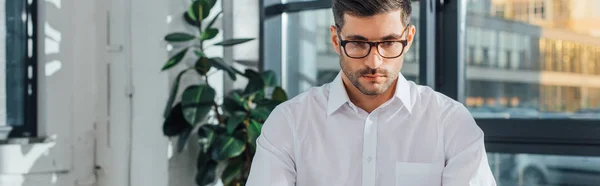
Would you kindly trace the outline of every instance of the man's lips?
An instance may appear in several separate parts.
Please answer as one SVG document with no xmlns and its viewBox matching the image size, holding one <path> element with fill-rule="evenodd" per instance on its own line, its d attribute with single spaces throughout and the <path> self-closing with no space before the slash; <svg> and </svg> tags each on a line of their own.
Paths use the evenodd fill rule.
<svg viewBox="0 0 600 186">
<path fill-rule="evenodd" d="M 385 75 L 363 75 L 362 77 L 370 78 L 374 78 L 385 77 Z"/>
<path fill-rule="evenodd" d="M 365 75 L 361 77 L 363 78 L 370 81 L 376 81 L 381 80 L 386 77 L 383 75 Z"/>
</svg>

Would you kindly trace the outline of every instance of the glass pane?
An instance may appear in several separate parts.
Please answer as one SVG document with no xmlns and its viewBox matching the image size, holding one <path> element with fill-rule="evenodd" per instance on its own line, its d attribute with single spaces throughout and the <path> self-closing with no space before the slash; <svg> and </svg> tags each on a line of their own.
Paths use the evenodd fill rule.
<svg viewBox="0 0 600 186">
<path fill-rule="evenodd" d="M 492 171 L 499 186 L 525 186 L 568 185 L 589 186 L 598 185 L 600 182 L 600 157 L 571 156 L 555 155 L 519 154 L 493 153 L 488 153 L 489 164 Z"/>
<path fill-rule="evenodd" d="M 334 23 L 332 9 L 322 9 L 285 14 L 281 17 L 283 24 L 282 34 L 284 49 L 282 53 L 284 64 L 281 68 L 286 69 L 281 73 L 286 77 L 282 77 L 289 95 L 294 96 L 305 91 L 314 86 L 320 86 L 333 80 L 340 71 L 339 58 L 331 44 L 329 27 Z M 404 63 L 401 73 L 409 80 L 417 82 L 419 70 L 418 66 L 419 56 L 419 36 L 418 32 L 408 53 L 404 54 Z M 418 30 L 418 13 L 419 7 L 418 2 L 413 2 L 412 7 L 413 11 L 411 20 L 411 24 L 416 26 Z M 266 50 L 276 50 L 267 48 Z"/>
<path fill-rule="evenodd" d="M 26 1 L 7 1 L 0 6 L 4 7 L 0 13 L 4 14 L 0 27 L 5 29 L 0 29 L 4 33 L 0 33 L 2 45 L 0 56 L 0 69 L 4 70 L 0 75 L 1 84 L 0 89 L 0 125 L 5 125 L 18 126 L 24 124 L 24 115 L 25 79 L 26 66 L 25 61 L 28 54 L 27 43 L 28 39 L 27 30 L 27 21 L 24 17 L 26 4 Z"/>
<path fill-rule="evenodd" d="M 465 57 L 466 69 L 466 94 L 465 103 L 472 112 L 475 117 L 514 118 L 600 118 L 600 23 L 600 15 L 597 11 L 600 7 L 600 1 L 596 0 L 467 0 L 466 35 Z"/>
</svg>

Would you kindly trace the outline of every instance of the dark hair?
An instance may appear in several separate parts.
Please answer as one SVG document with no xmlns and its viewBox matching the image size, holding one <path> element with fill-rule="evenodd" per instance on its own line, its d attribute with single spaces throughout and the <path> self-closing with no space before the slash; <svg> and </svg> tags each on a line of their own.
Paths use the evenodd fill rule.
<svg viewBox="0 0 600 186">
<path fill-rule="evenodd" d="M 411 4 L 411 0 L 332 0 L 332 9 L 334 17 L 335 25 L 341 29 L 344 25 L 344 14 L 348 14 L 354 16 L 365 17 L 374 15 L 398 10 L 402 10 L 402 18 L 403 24 L 407 25 L 409 23 L 412 9 Z"/>
</svg>

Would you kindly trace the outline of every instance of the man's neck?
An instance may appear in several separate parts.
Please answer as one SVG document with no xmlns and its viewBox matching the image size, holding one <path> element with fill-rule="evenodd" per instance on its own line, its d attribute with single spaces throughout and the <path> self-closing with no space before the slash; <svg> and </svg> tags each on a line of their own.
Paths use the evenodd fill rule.
<svg viewBox="0 0 600 186">
<path fill-rule="evenodd" d="M 362 109 L 369 113 L 370 113 L 384 103 L 393 97 L 395 93 L 396 86 L 398 79 L 394 80 L 394 82 L 384 93 L 377 95 L 366 95 L 361 92 L 355 87 L 345 75 L 342 76 L 343 83 L 349 98 L 352 103 Z"/>
</svg>

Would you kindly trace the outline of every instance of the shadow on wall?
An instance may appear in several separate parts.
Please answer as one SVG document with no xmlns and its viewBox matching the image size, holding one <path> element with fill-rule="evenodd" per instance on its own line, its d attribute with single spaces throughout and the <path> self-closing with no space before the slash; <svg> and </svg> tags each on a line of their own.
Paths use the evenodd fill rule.
<svg viewBox="0 0 600 186">
<path fill-rule="evenodd" d="M 67 172 L 68 163 L 58 161 L 65 152 L 59 152 L 62 148 L 56 148 L 58 142 L 63 142 L 67 140 L 61 139 L 55 134 L 53 136 L 45 138 L 17 138 L 0 141 L 0 185 L 15 186 L 32 186 L 61 185 L 66 182 L 58 179 L 63 177 Z M 38 43 L 44 43 L 43 48 L 45 57 L 41 58 L 44 62 L 45 76 L 51 76 L 58 72 L 62 68 L 62 63 L 59 59 L 62 37 L 61 32 L 53 27 L 50 23 L 44 21 L 43 25 L 39 24 L 36 29 L 40 30 L 44 30 L 44 40 Z M 38 8 L 45 4 L 45 10 L 49 12 L 61 12 L 61 0 L 45 0 L 45 2 L 38 2 Z M 23 19 L 29 29 L 28 34 L 34 34 L 31 30 L 33 24 L 31 19 Z M 29 44 L 28 50 L 31 51 L 35 44 Z M 26 3 L 34 3 L 30 0 Z M 31 17 L 30 13 L 27 17 Z"/>
<path fill-rule="evenodd" d="M 58 183 L 58 172 L 44 176 L 41 175 L 32 177 L 33 179 L 25 178 L 25 175 L 31 173 L 33 167 L 39 167 L 35 164 L 45 156 L 47 156 L 56 144 L 56 136 L 45 140 L 41 139 L 19 139 L 0 142 L 0 185 L 20 186 L 31 185 L 54 185 Z M 47 179 L 42 178 L 47 176 Z"/>
</svg>

